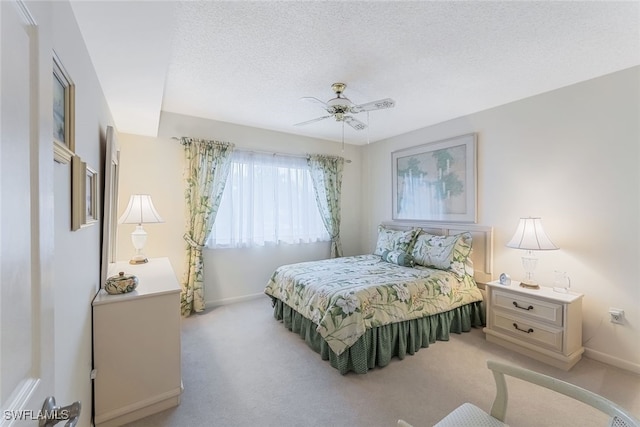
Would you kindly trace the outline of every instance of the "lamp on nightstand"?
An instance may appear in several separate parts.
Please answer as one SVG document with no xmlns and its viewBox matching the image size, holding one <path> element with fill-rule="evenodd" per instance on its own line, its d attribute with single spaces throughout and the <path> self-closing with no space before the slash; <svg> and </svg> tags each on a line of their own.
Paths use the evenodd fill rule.
<svg viewBox="0 0 640 427">
<path fill-rule="evenodd" d="M 156 210 L 154 206 L 150 195 L 142 194 L 135 194 L 130 197 L 129 203 L 125 211 L 118 220 L 119 223 L 130 224 L 137 224 L 136 228 L 131 234 L 131 239 L 136 252 L 135 256 L 128 262 L 131 264 L 142 264 L 148 262 L 148 260 L 142 251 L 147 239 L 147 234 L 142 225 L 146 223 L 160 223 L 164 222 Z"/>
<path fill-rule="evenodd" d="M 541 218 L 529 217 L 527 218 L 520 218 L 517 229 L 511 240 L 507 243 L 507 247 L 526 250 L 526 255 L 522 256 L 522 263 L 526 274 L 525 278 L 520 284 L 521 287 L 534 289 L 538 289 L 539 287 L 534 278 L 534 271 L 537 265 L 538 260 L 533 251 L 544 250 L 554 250 L 559 249 L 550 239 L 546 234 L 542 226 Z"/>
</svg>

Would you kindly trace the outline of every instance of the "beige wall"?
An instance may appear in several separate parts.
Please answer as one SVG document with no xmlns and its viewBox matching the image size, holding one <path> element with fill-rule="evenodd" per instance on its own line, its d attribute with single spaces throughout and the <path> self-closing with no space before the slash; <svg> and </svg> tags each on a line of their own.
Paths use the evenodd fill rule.
<svg viewBox="0 0 640 427">
<path fill-rule="evenodd" d="M 184 186 L 182 177 L 183 163 L 183 156 L 180 144 L 176 140 L 140 136 L 128 134 L 119 134 L 120 158 L 120 184 L 118 194 L 118 217 L 123 213 L 131 194 L 150 194 L 157 210 L 164 220 L 164 223 L 143 225 L 149 236 L 143 250 L 148 257 L 169 257 L 178 278 L 181 277 L 184 248 L 182 237 L 184 230 Z M 135 224 L 118 224 L 116 258 L 122 260 L 130 259 L 136 251 L 131 243 L 130 234 L 135 228 Z M 130 273 L 135 273 L 134 266 Z"/>
<path fill-rule="evenodd" d="M 554 270 L 564 270 L 571 276 L 573 290 L 584 294 L 583 337 L 588 356 L 640 373 L 639 253 L 640 234 L 639 113 L 639 67 L 631 69 L 418 130 L 366 146 L 347 146 L 345 156 L 354 161 L 345 169 L 342 235 L 346 256 L 371 251 L 375 243 L 376 225 L 391 218 L 391 153 L 397 150 L 471 132 L 478 132 L 478 223 L 494 227 L 494 273 L 509 272 L 516 279 L 522 275 L 521 251 L 505 248 L 521 216 L 542 216 L 547 231 L 560 250 L 540 253 L 536 276 L 543 284 L 551 282 Z M 133 192 L 151 192 L 158 209 L 167 222 L 146 227 L 150 234 L 147 250 L 149 256 L 169 256 L 178 276 L 182 274 L 183 224 L 182 152 L 174 136 L 189 136 L 232 141 L 240 148 L 291 153 L 321 152 L 340 155 L 338 144 L 330 142 L 174 114 L 163 113 L 158 139 L 122 134 L 120 212 Z M 328 245 L 310 245 L 302 251 L 298 248 L 211 250 L 205 251 L 206 299 L 209 304 L 227 302 L 262 293 L 266 281 L 276 265 L 328 256 Z M 121 260 L 133 253 L 128 236 L 133 226 L 121 225 L 118 230 L 118 253 Z M 608 307 L 623 308 L 627 317 L 624 326 L 609 323 Z"/>
<path fill-rule="evenodd" d="M 571 276 L 573 290 L 584 294 L 583 340 L 589 356 L 640 372 L 640 251 L 640 152 L 640 87 L 640 67 L 630 69 L 422 129 L 367 146 L 363 155 L 363 182 L 370 183 L 366 188 L 362 233 L 364 250 L 372 250 L 375 244 L 375 224 L 391 219 L 391 153 L 397 150 L 472 132 L 478 133 L 478 224 L 494 226 L 494 273 L 506 272 L 516 279 L 522 276 L 521 251 L 505 248 L 521 216 L 541 216 L 547 232 L 561 250 L 541 252 L 536 276 L 543 284 L 552 282 L 554 269 L 566 271 Z M 627 321 L 623 326 L 609 323 L 608 307 L 624 308 Z"/>
<path fill-rule="evenodd" d="M 161 118 L 158 139 L 120 133 L 121 156 L 119 202 L 119 213 L 126 207 L 130 193 L 147 193 L 152 195 L 155 206 L 166 222 L 162 224 L 152 224 L 144 226 L 149 235 L 145 250 L 148 257 L 168 256 L 179 279 L 183 273 L 184 243 L 183 239 L 185 219 L 184 212 L 183 154 L 181 144 L 171 137 L 187 136 L 228 141 L 243 149 L 304 155 L 310 153 L 341 155 L 353 162 L 345 165 L 343 184 L 341 234 L 344 254 L 352 255 L 361 253 L 359 221 L 362 215 L 361 206 L 361 161 L 359 148 L 346 144 L 344 155 L 338 143 L 227 123 L 164 112 Z M 205 249 L 205 300 L 211 305 L 261 294 L 274 269 L 283 264 L 329 257 L 329 242 L 306 245 L 283 245 L 275 248 Z M 127 259 L 134 253 L 129 237 L 135 226 L 122 223 L 118 228 L 118 259 Z"/>
</svg>

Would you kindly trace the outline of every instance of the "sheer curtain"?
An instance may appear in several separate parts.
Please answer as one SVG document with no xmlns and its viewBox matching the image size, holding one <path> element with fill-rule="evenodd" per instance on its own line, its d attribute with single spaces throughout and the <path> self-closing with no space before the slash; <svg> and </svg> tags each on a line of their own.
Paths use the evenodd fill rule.
<svg viewBox="0 0 640 427">
<path fill-rule="evenodd" d="M 207 247 L 237 247 L 260 246 L 282 243 L 305 243 L 330 240 L 317 207 L 312 181 L 306 158 L 258 153 L 237 150 L 232 155 L 231 168 L 212 232 L 207 242 Z"/>
</svg>

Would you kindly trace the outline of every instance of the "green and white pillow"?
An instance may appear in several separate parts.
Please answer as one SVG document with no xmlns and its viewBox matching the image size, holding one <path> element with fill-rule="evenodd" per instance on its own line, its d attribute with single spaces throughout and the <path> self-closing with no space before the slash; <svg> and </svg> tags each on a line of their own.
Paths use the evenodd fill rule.
<svg viewBox="0 0 640 427">
<path fill-rule="evenodd" d="M 411 253 L 417 265 L 439 269 L 447 271 L 451 271 L 461 277 L 467 274 L 473 275 L 473 270 L 470 257 L 472 249 L 472 236 L 468 231 L 457 235 L 447 236 L 438 236 L 425 233 L 421 233 L 417 238 Z"/>
<path fill-rule="evenodd" d="M 414 261 L 413 256 L 403 251 L 393 250 L 395 251 L 385 250 L 382 256 L 382 260 L 386 262 L 395 264 L 400 266 L 411 267 L 415 265 Z"/>
<path fill-rule="evenodd" d="M 374 253 L 376 255 L 382 256 L 385 250 L 392 251 L 400 251 L 409 253 L 416 237 L 420 230 L 416 228 L 404 231 L 400 230 L 392 230 L 380 225 L 378 228 L 378 236 L 376 246 Z"/>
</svg>

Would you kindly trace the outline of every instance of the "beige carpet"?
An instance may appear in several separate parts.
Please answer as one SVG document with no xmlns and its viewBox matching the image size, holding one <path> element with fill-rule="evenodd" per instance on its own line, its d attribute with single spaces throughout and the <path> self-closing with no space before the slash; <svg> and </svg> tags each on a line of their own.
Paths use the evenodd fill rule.
<svg viewBox="0 0 640 427">
<path fill-rule="evenodd" d="M 486 367 L 486 359 L 493 359 L 532 369 L 578 385 L 608 398 L 640 417 L 640 376 L 588 359 L 584 358 L 569 372 L 558 370 L 485 341 L 481 328 L 459 335 L 453 334 L 450 341 L 436 343 L 403 360 L 394 359 L 387 367 L 372 370 L 363 375 L 351 374 L 341 375 L 300 339 L 273 318 L 270 300 L 266 298 L 215 308 L 182 320 L 182 375 L 185 388 L 180 406 L 128 425 L 137 427 L 180 426 L 395 426 L 399 417 L 416 426 L 431 426 L 464 401 L 489 411 L 495 392 L 493 377 Z M 512 426 L 605 426 L 606 418 L 601 413 L 568 398 L 517 380 L 509 380 L 510 395 L 507 422 Z"/>
</svg>

